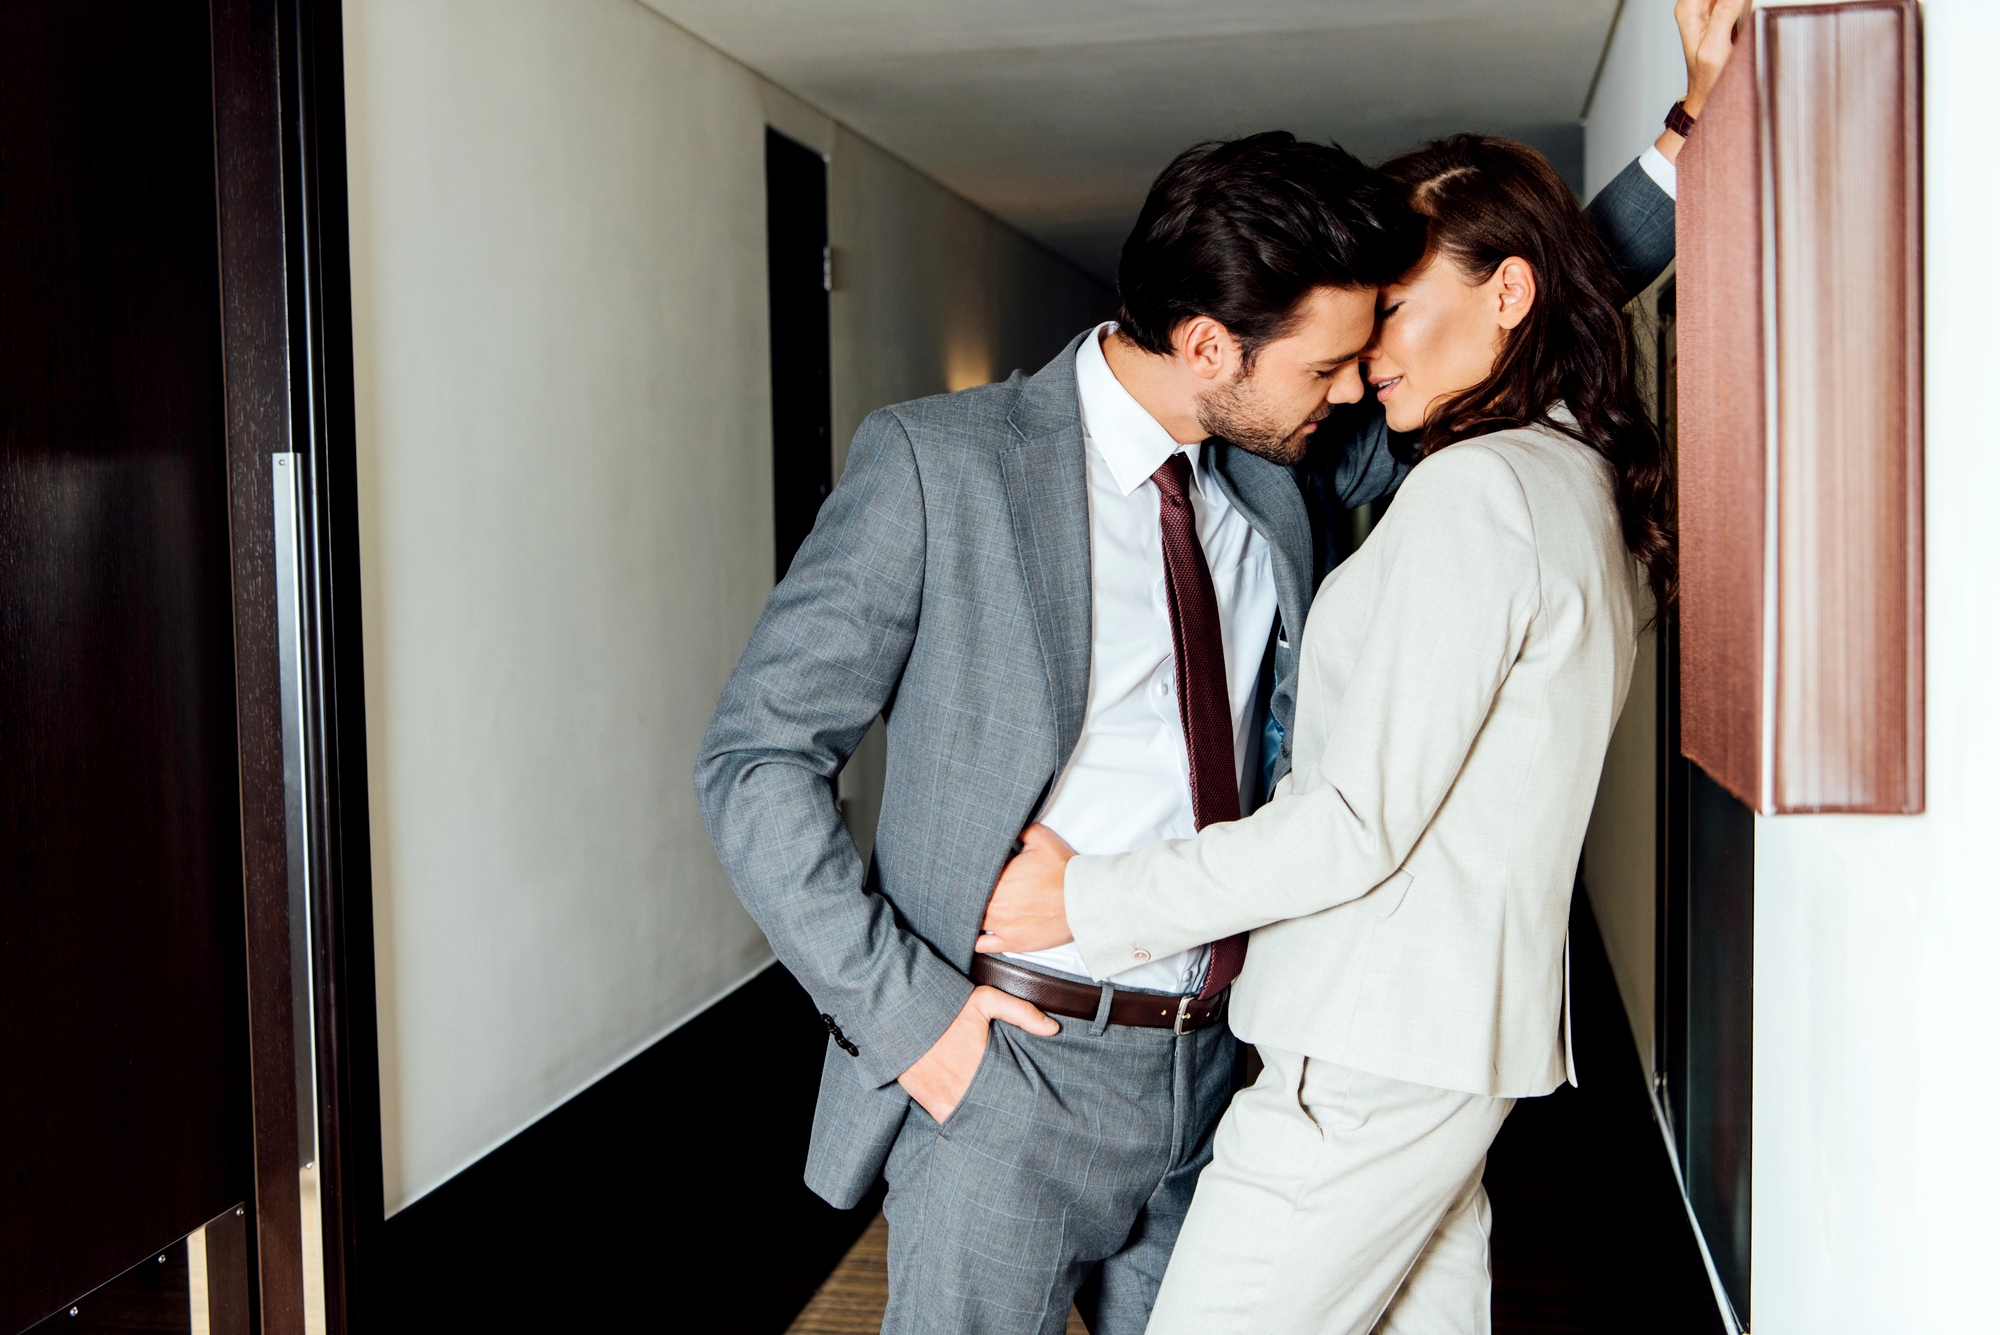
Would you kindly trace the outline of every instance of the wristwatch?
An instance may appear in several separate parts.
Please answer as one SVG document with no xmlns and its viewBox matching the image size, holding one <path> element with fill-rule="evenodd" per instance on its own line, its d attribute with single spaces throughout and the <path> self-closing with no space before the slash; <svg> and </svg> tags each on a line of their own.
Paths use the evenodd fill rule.
<svg viewBox="0 0 2000 1335">
<path fill-rule="evenodd" d="M 1690 137 L 1696 123 L 1696 118 L 1688 114 L 1682 101 L 1677 101 L 1670 109 L 1665 118 L 1665 127 L 1684 138 Z"/>
</svg>

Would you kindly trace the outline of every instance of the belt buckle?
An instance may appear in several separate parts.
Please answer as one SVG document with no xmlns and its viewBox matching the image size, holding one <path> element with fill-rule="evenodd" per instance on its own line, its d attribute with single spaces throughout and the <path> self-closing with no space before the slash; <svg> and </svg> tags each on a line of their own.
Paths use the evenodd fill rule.
<svg viewBox="0 0 2000 1335">
<path fill-rule="evenodd" d="M 1175 1017 L 1173 1032 L 1176 1036 L 1183 1036 L 1190 1031 L 1184 1027 L 1187 1020 L 1190 1003 L 1199 998 L 1194 994 L 1186 994 L 1179 999 L 1179 1003 Z"/>
</svg>

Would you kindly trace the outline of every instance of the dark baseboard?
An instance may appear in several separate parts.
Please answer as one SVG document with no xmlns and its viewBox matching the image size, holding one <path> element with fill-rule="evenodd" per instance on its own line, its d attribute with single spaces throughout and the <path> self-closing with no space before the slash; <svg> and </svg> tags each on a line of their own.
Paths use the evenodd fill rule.
<svg viewBox="0 0 2000 1335">
<path fill-rule="evenodd" d="M 785 1329 L 880 1207 L 875 1198 L 853 1211 L 836 1211 L 804 1188 L 802 1174 L 826 1033 L 808 996 L 782 966 L 774 966 L 390 1220 L 375 1233 L 364 1271 L 368 1331 L 696 1331 L 721 1335 L 775 1335 Z"/>
</svg>

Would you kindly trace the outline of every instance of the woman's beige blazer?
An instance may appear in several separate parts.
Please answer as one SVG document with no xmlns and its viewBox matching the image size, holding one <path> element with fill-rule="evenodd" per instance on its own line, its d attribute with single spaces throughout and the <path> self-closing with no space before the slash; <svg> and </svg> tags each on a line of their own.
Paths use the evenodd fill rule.
<svg viewBox="0 0 2000 1335">
<path fill-rule="evenodd" d="M 1522 428 L 1463 442 L 1434 454 L 1412 472 L 1379 527 L 1319 588 L 1302 640 L 1293 768 L 1266 805 L 1246 819 L 1128 855 L 1074 858 L 1066 874 L 1067 919 L 1094 975 L 1254 928 L 1231 1004 L 1231 1025 L 1241 1037 L 1393 1078 L 1492 1096 L 1540 1096 L 1574 1075 L 1567 1043 L 1567 917 L 1578 858 L 1609 738 L 1628 689 L 1635 646 L 1636 568 L 1622 541 L 1608 465 L 1589 449 L 1549 429 Z"/>
</svg>

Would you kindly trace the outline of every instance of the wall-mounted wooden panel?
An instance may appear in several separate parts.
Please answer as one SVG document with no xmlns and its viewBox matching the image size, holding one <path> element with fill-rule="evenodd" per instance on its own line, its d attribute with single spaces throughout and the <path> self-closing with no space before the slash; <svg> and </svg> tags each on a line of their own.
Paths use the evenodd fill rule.
<svg viewBox="0 0 2000 1335">
<path fill-rule="evenodd" d="M 1810 811 L 1913 812 L 1923 809 L 1922 431 L 1919 51 L 1915 0 L 1858 0 L 1851 3 L 1761 9 L 1682 155 L 1679 233 L 1683 751 L 1747 804 L 1767 814 Z"/>
<path fill-rule="evenodd" d="M 1705 107 L 1698 130 L 1680 155 L 1677 219 L 1677 319 L 1680 554 L 1682 581 L 1682 750 L 1747 804 L 1755 807 L 1761 751 L 1765 487 L 1762 234 L 1754 61 L 1734 59 Z"/>
</svg>

